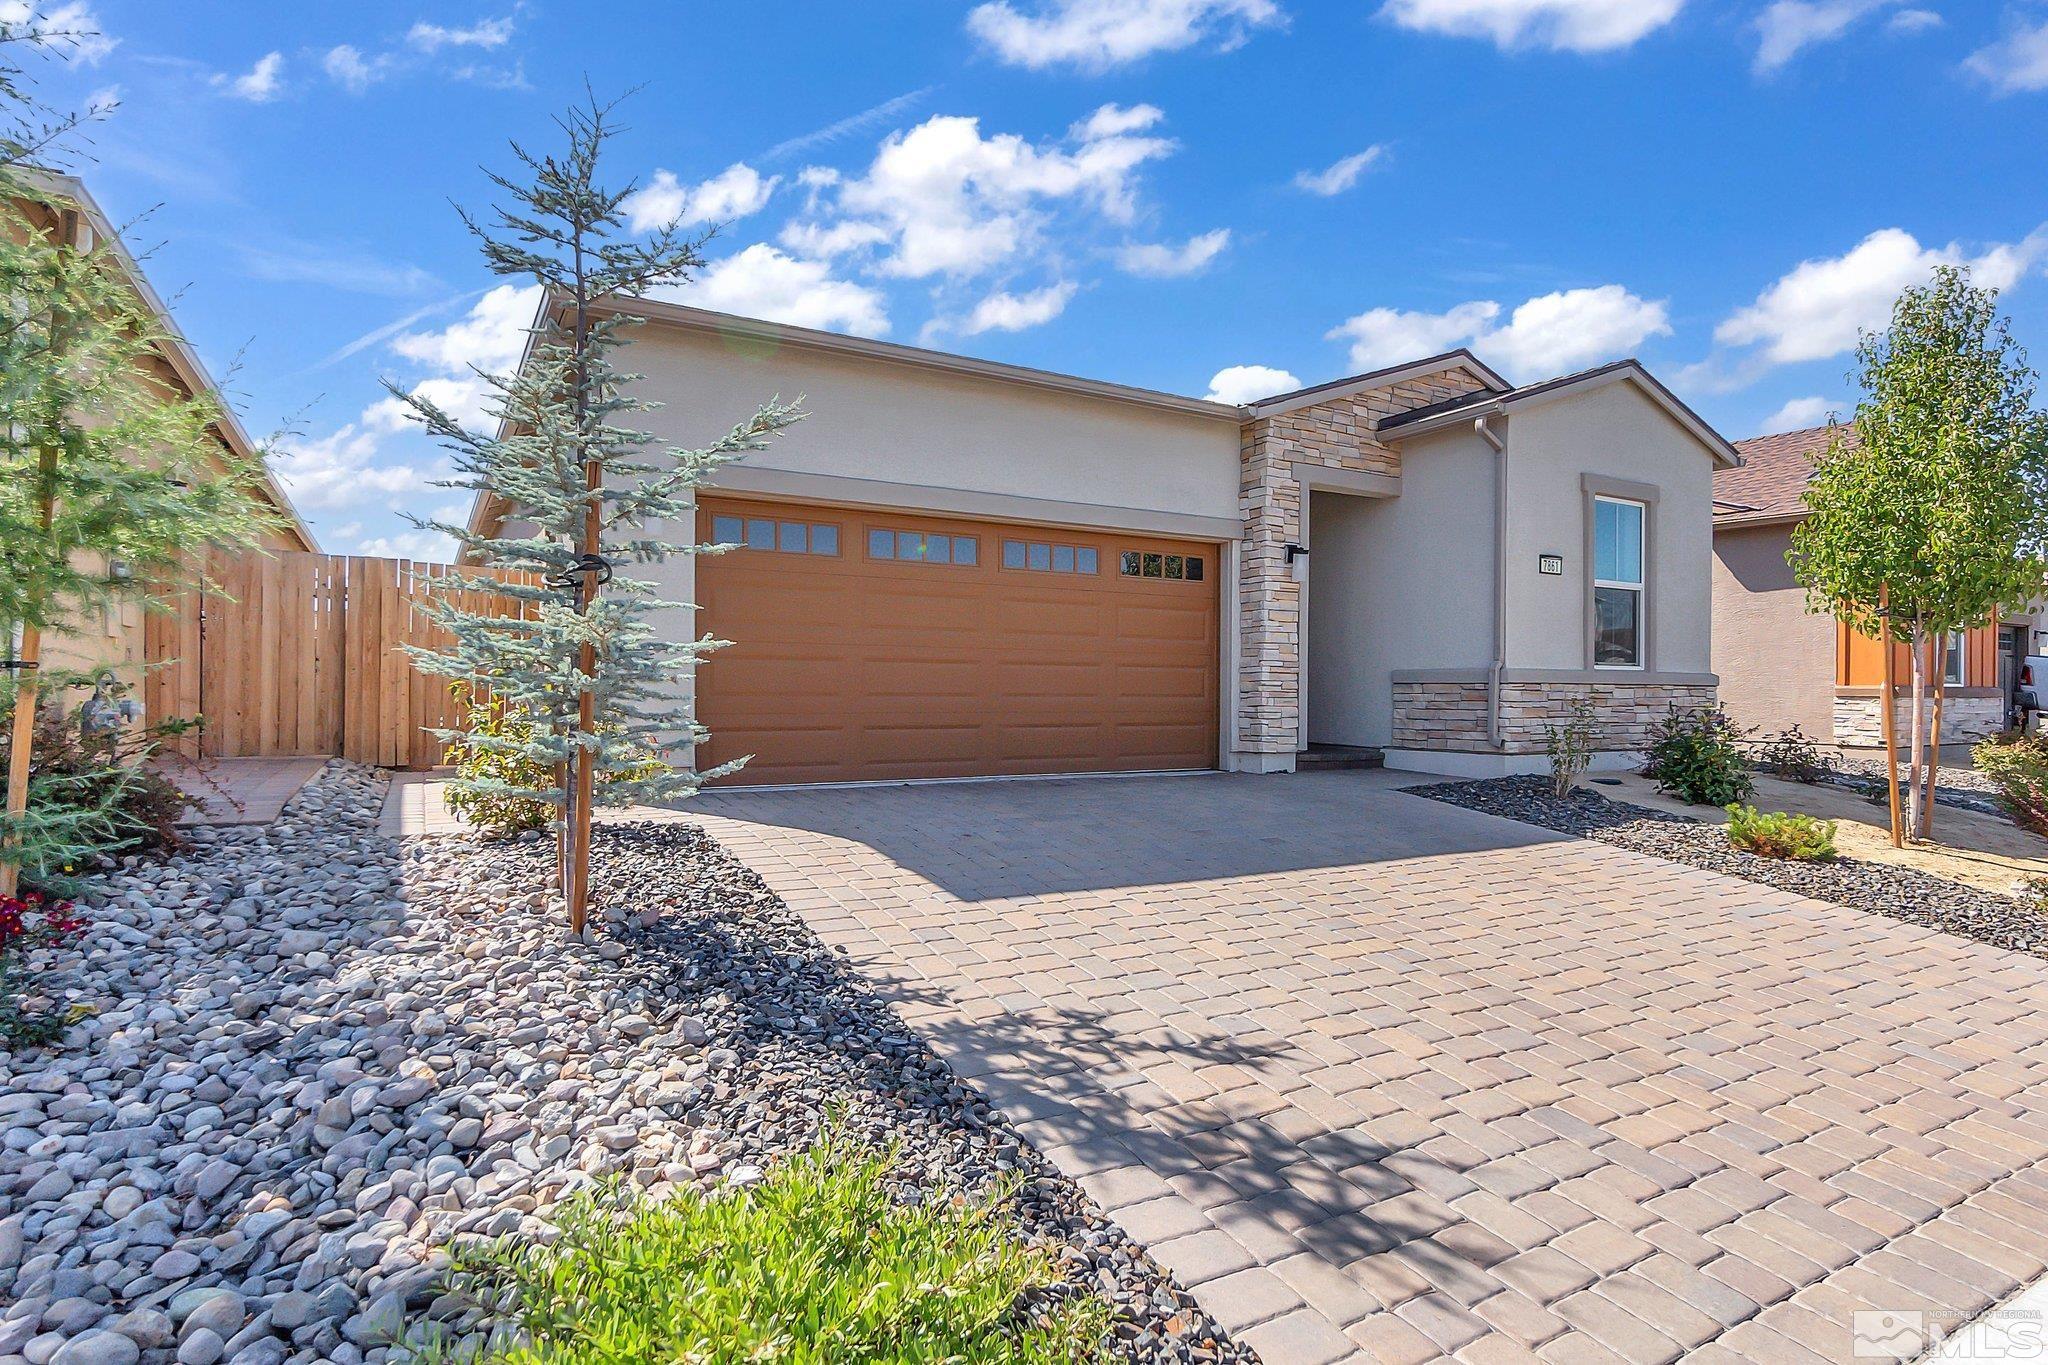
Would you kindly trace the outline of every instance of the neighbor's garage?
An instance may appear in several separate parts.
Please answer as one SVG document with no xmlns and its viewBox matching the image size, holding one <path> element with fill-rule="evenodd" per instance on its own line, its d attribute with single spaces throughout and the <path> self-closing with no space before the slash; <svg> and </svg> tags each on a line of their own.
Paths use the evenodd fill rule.
<svg viewBox="0 0 2048 1365">
<path fill-rule="evenodd" d="M 918 513 L 706 497 L 699 510 L 701 539 L 743 547 L 696 559 L 698 630 L 732 642 L 697 669 L 697 715 L 713 735 L 699 759 L 707 767 L 747 753 L 755 756 L 734 782 L 756 784 L 1066 772 L 1208 768 L 1217 765 L 1219 708 L 1218 553 L 1213 543 L 943 518 Z"/>
</svg>

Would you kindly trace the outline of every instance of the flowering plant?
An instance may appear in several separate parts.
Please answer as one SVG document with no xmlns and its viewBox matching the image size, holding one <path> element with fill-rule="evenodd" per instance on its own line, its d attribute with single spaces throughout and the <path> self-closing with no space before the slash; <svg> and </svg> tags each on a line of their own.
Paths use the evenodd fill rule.
<svg viewBox="0 0 2048 1365">
<path fill-rule="evenodd" d="M 0 1043 L 14 1051 L 53 1043 L 80 1015 L 76 1008 L 63 1010 L 31 1008 L 27 955 L 37 947 L 54 947 L 81 936 L 87 925 L 72 903 L 30 893 L 24 896 L 0 896 Z"/>
</svg>

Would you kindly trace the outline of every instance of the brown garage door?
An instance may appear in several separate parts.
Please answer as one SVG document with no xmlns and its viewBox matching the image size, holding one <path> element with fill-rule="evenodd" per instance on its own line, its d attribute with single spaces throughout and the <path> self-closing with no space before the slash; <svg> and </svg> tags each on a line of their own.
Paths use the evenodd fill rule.
<svg viewBox="0 0 2048 1365">
<path fill-rule="evenodd" d="M 733 643 L 698 670 L 698 714 L 713 736 L 700 758 L 708 766 L 747 753 L 755 756 L 735 783 L 780 783 L 1086 771 L 1204 768 L 1216 765 L 1218 709 L 1218 556 L 1212 544 L 780 502 L 706 498 L 700 510 L 700 537 L 747 547 L 696 561 L 700 629 Z"/>
</svg>

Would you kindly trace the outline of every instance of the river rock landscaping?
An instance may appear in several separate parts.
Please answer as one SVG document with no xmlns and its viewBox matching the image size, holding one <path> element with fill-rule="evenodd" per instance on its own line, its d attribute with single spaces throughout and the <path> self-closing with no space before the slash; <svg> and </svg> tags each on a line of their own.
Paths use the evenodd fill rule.
<svg viewBox="0 0 2048 1365">
<path fill-rule="evenodd" d="M 375 834 L 386 782 L 373 771 L 333 762 L 268 827 L 201 829 L 177 856 L 122 865 L 85 896 L 93 931 L 56 964 L 63 989 L 97 1008 L 55 1048 L 0 1059 L 0 1365 L 372 1363 L 395 1358 L 436 1326 L 472 1350 L 488 1324 L 442 1281 L 452 1240 L 470 1236 L 548 1236 L 548 1211 L 570 1193 L 613 1175 L 657 1194 L 744 1186 L 831 1124 L 895 1153 L 894 1188 L 903 1200 L 979 1194 L 1013 1178 L 1019 1235 L 1057 1255 L 1071 1293 L 1101 1294 L 1116 1310 L 1112 1354 L 1137 1361 L 1251 1361 L 1179 1287 L 899 1020 L 883 999 L 748 870 L 687 823 L 601 825 L 594 860 L 601 923 L 588 943 L 569 939 L 551 895 L 552 849 L 543 839 L 491 843 L 460 835 L 393 840 Z"/>
<path fill-rule="evenodd" d="M 1548 777 L 1524 776 L 1422 785 L 1405 789 L 1413 794 L 1739 878 L 1973 939 L 1994 946 L 2048 958 L 2048 918 L 2027 902 L 1905 868 L 1842 857 L 1830 862 L 1796 862 L 1763 857 L 1732 848 L 1722 827 L 1606 797 L 1583 787 L 1564 799 L 1553 795 Z"/>
</svg>

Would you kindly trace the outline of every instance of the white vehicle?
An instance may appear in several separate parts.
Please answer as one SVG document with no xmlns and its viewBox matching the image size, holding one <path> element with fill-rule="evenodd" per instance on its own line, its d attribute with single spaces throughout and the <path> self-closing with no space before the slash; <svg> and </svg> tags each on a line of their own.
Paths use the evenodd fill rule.
<svg viewBox="0 0 2048 1365">
<path fill-rule="evenodd" d="M 2015 694 L 2016 721 L 2021 729 L 2027 729 L 2034 715 L 2048 712 L 2048 655 L 2033 654 L 2022 658 Z"/>
</svg>

